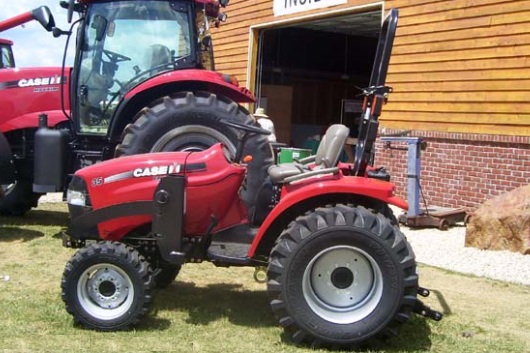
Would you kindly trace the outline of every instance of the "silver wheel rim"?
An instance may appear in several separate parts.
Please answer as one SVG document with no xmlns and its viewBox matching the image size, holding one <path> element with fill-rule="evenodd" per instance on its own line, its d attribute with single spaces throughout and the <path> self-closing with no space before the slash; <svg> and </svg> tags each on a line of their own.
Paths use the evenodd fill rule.
<svg viewBox="0 0 530 353">
<path fill-rule="evenodd" d="M 377 263 L 371 256 L 361 249 L 351 246 L 334 246 L 320 252 L 313 258 L 304 271 L 302 282 L 304 298 L 315 314 L 329 322 L 340 324 L 348 324 L 357 322 L 368 316 L 376 307 L 381 300 L 383 289 L 383 277 Z"/>
<path fill-rule="evenodd" d="M 113 320 L 127 313 L 133 304 L 134 298 L 134 287 L 131 279 L 127 273 L 120 268 L 111 264 L 98 264 L 90 267 L 80 276 L 77 287 L 77 293 L 80 305 L 89 315 L 100 320 Z"/>
<path fill-rule="evenodd" d="M 178 137 L 184 137 L 187 135 L 193 135 L 199 133 L 209 136 L 224 144 L 227 148 L 232 156 L 234 156 L 236 149 L 235 147 L 227 136 L 212 128 L 200 125 L 188 125 L 173 129 L 167 132 L 161 137 L 158 139 L 149 152 L 157 152 L 164 151 L 166 146 Z M 190 146 L 179 151 L 199 152 L 205 149 L 198 146 Z"/>
</svg>

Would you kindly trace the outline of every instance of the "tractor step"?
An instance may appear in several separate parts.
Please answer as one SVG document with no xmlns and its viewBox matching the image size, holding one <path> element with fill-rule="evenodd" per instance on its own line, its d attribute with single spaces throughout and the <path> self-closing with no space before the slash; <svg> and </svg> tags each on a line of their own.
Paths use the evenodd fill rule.
<svg viewBox="0 0 530 353">
<path fill-rule="evenodd" d="M 230 228 L 217 233 L 213 235 L 212 240 L 207 252 L 209 259 L 213 262 L 225 264 L 242 265 L 250 264 L 251 260 L 247 255 L 257 230 L 256 228 L 251 228 L 246 224 Z"/>
</svg>

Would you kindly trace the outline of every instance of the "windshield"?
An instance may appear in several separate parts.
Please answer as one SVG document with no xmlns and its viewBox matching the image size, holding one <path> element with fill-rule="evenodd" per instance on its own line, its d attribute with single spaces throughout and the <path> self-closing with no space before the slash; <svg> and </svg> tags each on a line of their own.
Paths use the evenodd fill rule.
<svg viewBox="0 0 530 353">
<path fill-rule="evenodd" d="M 12 68 L 15 66 L 11 49 L 11 46 L 6 44 L 0 44 L 0 53 L 1 51 L 0 60 L 0 68 Z"/>
<path fill-rule="evenodd" d="M 91 5 L 85 25 L 77 93 L 79 103 L 80 125 L 80 132 L 106 133 L 109 121 L 122 97 L 135 86 L 151 77 L 176 68 L 176 63 L 191 54 L 190 27 L 186 8 L 178 8 L 169 1 L 119 1 L 118 2 L 98 3 Z"/>
</svg>

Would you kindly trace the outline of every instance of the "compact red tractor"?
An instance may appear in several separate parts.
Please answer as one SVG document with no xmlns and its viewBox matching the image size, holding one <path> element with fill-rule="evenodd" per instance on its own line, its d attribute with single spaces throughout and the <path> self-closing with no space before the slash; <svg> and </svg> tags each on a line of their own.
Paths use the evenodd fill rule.
<svg viewBox="0 0 530 353">
<path fill-rule="evenodd" d="M 11 173 L 2 173 L 2 182 L 6 195 L 0 202 L 0 212 L 19 216 L 38 204 L 37 200 L 43 193 L 62 191 L 67 187 L 69 178 L 77 169 L 111 158 L 149 152 L 203 150 L 218 142 L 223 142 L 234 155 L 239 133 L 224 121 L 257 125 L 254 118 L 241 104 L 253 102 L 255 97 L 246 89 L 239 87 L 235 78 L 214 71 L 213 49 L 209 29 L 227 17 L 220 11 L 229 0 L 196 0 L 152 1 L 130 0 L 113 1 L 91 0 L 70 0 L 61 2 L 71 21 L 75 13 L 80 15 L 67 32 L 53 27 L 54 36 L 77 34 L 74 68 L 38 68 L 15 70 L 8 69 L 0 71 L 0 101 L 3 111 L 0 117 L 0 132 L 4 143 L 0 143 L 0 165 L 11 168 Z M 259 187 L 254 180 L 260 181 L 266 176 L 266 167 L 274 161 L 266 138 L 253 137 L 246 149 L 263 163 L 249 169 L 249 192 L 244 197 L 249 203 L 254 199 L 253 190 Z M 53 23 L 49 12 L 42 21 Z"/>
<path fill-rule="evenodd" d="M 331 125 L 323 138 L 316 155 L 293 163 L 268 166 L 268 175 L 257 188 L 256 200 L 250 206 L 241 195 L 248 187 L 249 168 L 262 162 L 245 152 L 245 146 L 256 136 L 264 137 L 270 132 L 248 123 L 229 121 L 224 123 L 238 131 L 239 142 L 234 155 L 222 142 L 206 150 L 145 154 L 115 159 L 79 170 L 74 175 L 67 192 L 71 223 L 63 239 L 64 246 L 80 248 L 66 265 L 62 280 L 62 296 L 67 310 L 80 325 L 97 330 L 120 330 L 135 324 L 148 312 L 155 286 L 164 287 L 174 281 L 183 263 L 209 261 L 219 266 L 252 266 L 261 269 L 266 267 L 267 287 L 273 312 L 294 341 L 321 344 L 354 346 L 366 344 L 397 333 L 397 329 L 415 312 L 439 320 L 442 316 L 422 303 L 416 295 L 428 295 L 428 290 L 419 287 L 414 253 L 398 226 L 389 205 L 407 208 L 406 202 L 393 194 L 394 187 L 385 171 L 369 166 L 382 106 L 391 90 L 384 84 L 397 21 L 397 10 L 392 10 L 383 26 L 370 87 L 364 91 L 365 100 L 355 164 L 337 162 L 350 129 L 343 125 Z"/>
</svg>

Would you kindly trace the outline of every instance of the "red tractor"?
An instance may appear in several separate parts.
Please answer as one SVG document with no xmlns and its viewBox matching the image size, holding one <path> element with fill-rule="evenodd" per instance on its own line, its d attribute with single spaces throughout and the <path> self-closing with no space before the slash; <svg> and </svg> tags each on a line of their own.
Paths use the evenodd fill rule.
<svg viewBox="0 0 530 353">
<path fill-rule="evenodd" d="M 30 143 L 23 145 L 22 140 L 26 138 L 22 131 L 27 123 L 31 121 L 30 115 L 37 116 L 38 112 L 42 110 L 49 110 L 60 109 L 60 101 L 59 96 L 50 91 L 32 92 L 38 90 L 29 82 L 38 76 L 40 81 L 44 76 L 58 76 L 60 69 L 15 69 L 15 61 L 12 49 L 13 41 L 5 39 L 0 39 L 0 106 L 2 106 L 2 113 L 0 117 L 0 171 L 0 183 L 3 187 L 0 193 L 3 197 L 5 188 L 9 195 L 7 199 L 0 199 L 0 212 L 5 212 L 5 206 L 16 196 L 23 203 L 26 196 L 31 198 L 31 182 L 26 182 L 26 169 L 20 162 L 22 158 L 16 158 L 24 153 L 26 148 Z M 45 5 L 6 20 L 0 21 L 0 33 L 7 30 L 34 20 L 38 21 L 46 30 L 51 31 L 55 25 L 49 9 Z M 15 180 L 21 180 L 16 191 L 15 190 Z M 20 194 L 21 189 L 28 190 L 24 193 Z M 15 211 L 18 205 L 13 205 Z"/>
<path fill-rule="evenodd" d="M 407 209 L 407 203 L 393 194 L 394 186 L 385 172 L 370 165 L 379 116 L 390 91 L 384 84 L 397 21 L 397 10 L 392 10 L 383 25 L 370 86 L 364 91 L 365 100 L 355 164 L 337 162 L 349 132 L 345 125 L 331 125 L 323 138 L 316 155 L 293 163 L 268 166 L 268 174 L 259 186 L 254 203 L 250 206 L 241 193 L 248 188 L 249 169 L 262 162 L 244 148 L 258 136 L 264 137 L 271 132 L 245 122 L 225 121 L 226 126 L 238 130 L 239 141 L 235 154 L 222 142 L 205 150 L 144 154 L 107 161 L 76 171 L 67 191 L 71 223 L 63 239 L 64 246 L 80 248 L 66 265 L 62 280 L 62 297 L 74 321 L 88 328 L 107 331 L 124 329 L 136 324 L 147 313 L 152 301 L 154 286 L 165 287 L 173 281 L 184 263 L 209 261 L 219 266 L 253 266 L 259 270 L 266 267 L 267 283 L 272 310 L 293 341 L 329 345 L 359 346 L 397 334 L 397 330 L 414 312 L 439 320 L 442 315 L 424 305 L 416 295 L 428 295 L 428 290 L 419 287 L 414 253 L 398 226 L 389 205 Z"/>
<path fill-rule="evenodd" d="M 254 118 L 241 104 L 253 102 L 255 97 L 246 89 L 239 87 L 235 78 L 214 71 L 212 43 L 208 29 L 226 18 L 220 9 L 228 4 L 227 0 L 126 1 L 71 0 L 60 3 L 68 12 L 69 22 L 75 13 L 80 15 L 67 32 L 53 27 L 54 36 L 77 34 L 74 68 L 38 68 L 19 70 L 5 70 L 0 73 L 0 105 L 4 108 L 0 120 L 0 129 L 5 143 L 0 143 L 0 164 L 11 167 L 14 172 L 1 175 L 6 195 L 0 202 L 0 213 L 20 215 L 36 205 L 39 197 L 44 193 L 64 190 L 71 175 L 78 169 L 110 158 L 149 152 L 203 150 L 218 142 L 224 143 L 233 155 L 238 141 L 238 132 L 224 122 L 257 125 Z M 249 187 L 244 199 L 252 205 L 254 194 L 273 159 L 268 142 L 260 135 L 247 144 L 247 150 L 263 162 L 250 169 Z M 45 21 L 53 22 L 50 14 Z"/>
</svg>

